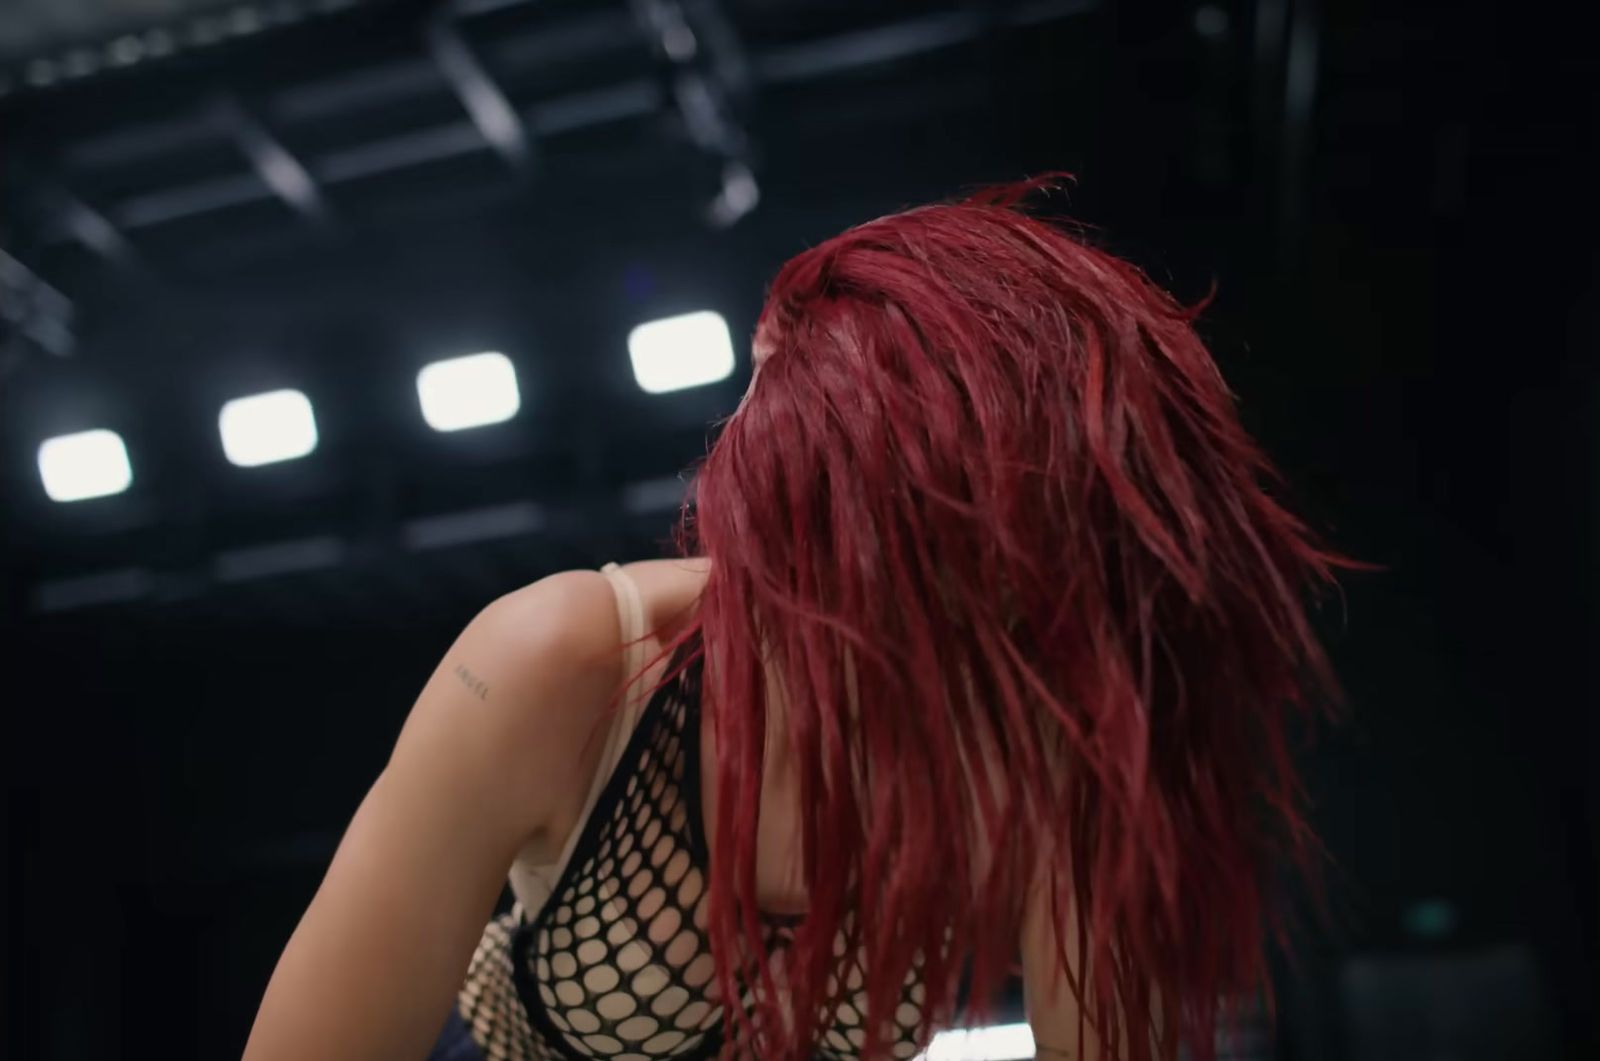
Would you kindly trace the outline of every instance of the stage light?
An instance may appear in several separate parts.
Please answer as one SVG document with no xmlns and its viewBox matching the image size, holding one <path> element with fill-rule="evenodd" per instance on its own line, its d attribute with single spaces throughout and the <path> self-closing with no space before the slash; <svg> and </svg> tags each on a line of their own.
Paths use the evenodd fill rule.
<svg viewBox="0 0 1600 1061">
<path fill-rule="evenodd" d="M 636 381 L 646 393 L 659 394 L 720 381 L 728 377 L 734 369 L 735 357 L 728 328 L 722 315 L 711 311 L 699 311 L 640 324 L 628 335 L 628 348 Z"/>
<path fill-rule="evenodd" d="M 416 383 L 423 416 L 428 425 L 438 431 L 447 432 L 507 421 L 520 409 L 520 398 L 515 370 L 509 359 L 499 352 L 485 352 L 434 362 L 419 370 Z"/>
<path fill-rule="evenodd" d="M 231 400 L 223 406 L 219 415 L 219 427 L 224 452 L 230 462 L 239 467 L 251 467 L 303 457 L 316 449 L 318 432 L 311 404 L 304 394 L 296 390 L 285 389 Z"/>
<path fill-rule="evenodd" d="M 1024 1023 L 1011 1024 L 944 1031 L 935 1035 L 924 1053 L 918 1055 L 916 1061 L 1019 1061 L 1036 1057 L 1036 1047 L 1029 1024 Z"/>
<path fill-rule="evenodd" d="M 48 497 L 55 502 L 68 502 L 112 495 L 125 491 L 132 482 L 132 472 L 124 442 L 118 434 L 110 430 L 96 429 L 47 439 L 38 447 L 37 462 L 42 482 Z"/>
</svg>

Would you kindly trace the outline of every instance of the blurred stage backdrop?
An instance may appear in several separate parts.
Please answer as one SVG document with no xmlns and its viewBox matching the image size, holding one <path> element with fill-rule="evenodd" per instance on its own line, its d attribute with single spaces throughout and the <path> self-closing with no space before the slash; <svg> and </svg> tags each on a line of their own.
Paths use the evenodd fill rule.
<svg viewBox="0 0 1600 1061">
<path fill-rule="evenodd" d="M 1253 428 L 1286 470 L 1295 502 L 1342 547 L 1387 569 L 1355 578 L 1323 614 L 1350 697 L 1349 720 L 1308 759 L 1318 819 L 1330 848 L 1330 923 L 1307 933 L 1281 987 L 1279 1030 L 1235 1045 L 1236 1056 L 1317 1059 L 1596 1057 L 1596 697 L 1597 297 L 1594 45 L 1553 11 L 1332 0 L 905 2 L 870 0 L 6 0 L 0 7 L 0 540 L 3 544 L 3 1055 L 17 1058 L 236 1057 L 273 962 L 424 678 L 463 621 L 494 596 L 556 569 L 662 554 L 688 470 L 749 379 L 748 338 L 766 279 L 787 256 L 855 222 L 983 182 L 1060 169 L 1079 175 L 1065 207 L 1187 300 L 1218 292 L 1202 324 Z"/>
</svg>

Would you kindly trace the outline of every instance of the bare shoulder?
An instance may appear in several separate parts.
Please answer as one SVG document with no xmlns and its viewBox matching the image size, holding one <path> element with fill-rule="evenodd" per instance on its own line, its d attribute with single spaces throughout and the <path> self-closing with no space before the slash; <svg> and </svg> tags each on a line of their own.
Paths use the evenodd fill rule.
<svg viewBox="0 0 1600 1061">
<path fill-rule="evenodd" d="M 624 565 L 624 569 L 639 588 L 646 613 L 647 625 L 660 636 L 670 639 L 693 614 L 710 570 L 710 560 L 703 558 L 685 558 L 641 561 Z"/>
<path fill-rule="evenodd" d="M 528 727 L 543 745 L 570 726 L 586 727 L 609 702 L 621 678 L 622 640 L 614 593 L 607 579 L 597 571 L 571 571 L 552 575 L 493 600 L 469 622 L 441 662 L 435 676 L 476 697 L 487 711 L 498 716 L 507 736 Z"/>
<path fill-rule="evenodd" d="M 564 810 L 571 791 L 586 788 L 585 751 L 594 727 L 613 699 L 622 677 L 622 643 L 615 599 L 607 579 L 598 572 L 575 571 L 554 575 L 502 596 L 484 607 L 465 627 L 438 664 L 407 719 L 386 772 L 431 788 L 480 788 L 485 816 L 509 815 L 505 827 L 524 837 L 543 829 Z"/>
<path fill-rule="evenodd" d="M 549 666 L 553 655 L 569 666 L 614 665 L 620 632 L 613 591 L 604 575 L 595 571 L 577 570 L 554 574 L 504 595 L 484 607 L 463 632 L 463 638 L 503 656 L 510 665 Z"/>
</svg>

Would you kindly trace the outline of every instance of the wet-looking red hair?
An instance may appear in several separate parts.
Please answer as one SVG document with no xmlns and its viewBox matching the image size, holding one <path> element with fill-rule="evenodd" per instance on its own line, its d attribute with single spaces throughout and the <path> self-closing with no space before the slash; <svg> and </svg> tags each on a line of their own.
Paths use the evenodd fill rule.
<svg viewBox="0 0 1600 1061">
<path fill-rule="evenodd" d="M 1303 600 L 1339 564 L 1269 492 L 1271 466 L 1237 421 L 1233 400 L 1186 309 L 1134 267 L 1024 210 L 1026 183 L 867 222 L 793 258 L 775 278 L 756 333 L 764 358 L 746 401 L 726 425 L 702 468 L 689 538 L 713 562 L 696 623 L 708 656 L 705 690 L 719 748 L 710 923 L 723 998 L 743 982 L 756 997 L 755 1020 L 732 1016 L 745 1049 L 766 1060 L 809 1058 L 819 1027 L 780 1015 L 826 1013 L 836 934 L 847 925 L 864 957 L 868 1033 L 892 1020 L 908 971 L 921 970 L 929 1021 L 949 1021 L 964 982 L 979 1003 L 995 995 L 1016 962 L 1026 896 L 1048 895 L 1071 991 L 1111 1057 L 1211 1057 L 1220 1007 L 1264 987 L 1271 866 L 1309 851 L 1287 733 L 1293 713 L 1320 703 L 1327 672 Z M 807 912 L 775 978 L 759 952 L 755 890 L 756 817 L 769 724 L 779 726 L 799 777 Z M 782 682 L 781 709 L 769 712 L 768 670 Z"/>
</svg>

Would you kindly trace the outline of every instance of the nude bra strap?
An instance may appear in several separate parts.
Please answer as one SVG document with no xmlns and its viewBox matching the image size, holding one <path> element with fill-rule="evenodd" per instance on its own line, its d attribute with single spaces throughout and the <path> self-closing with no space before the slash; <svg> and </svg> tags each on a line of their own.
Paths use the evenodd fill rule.
<svg viewBox="0 0 1600 1061">
<path fill-rule="evenodd" d="M 649 649 L 645 639 L 647 634 L 642 599 L 636 583 L 617 563 L 608 563 L 601 570 L 611 584 L 617 600 L 627 680 L 634 680 L 647 663 Z"/>
<path fill-rule="evenodd" d="M 608 563 L 602 569 L 615 593 L 624 650 L 624 680 L 632 683 L 616 715 L 608 719 L 604 746 L 589 788 L 578 825 L 572 830 L 554 867 L 555 878 L 559 878 L 570 859 L 592 811 L 627 746 L 648 698 L 648 685 L 637 679 L 650 658 L 654 638 L 647 639 L 642 598 L 635 582 L 618 564 Z"/>
</svg>

